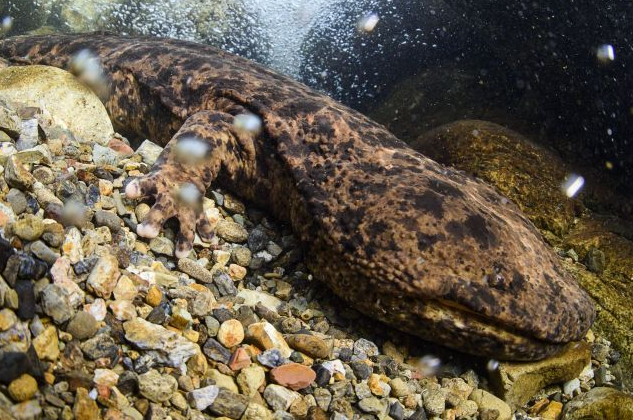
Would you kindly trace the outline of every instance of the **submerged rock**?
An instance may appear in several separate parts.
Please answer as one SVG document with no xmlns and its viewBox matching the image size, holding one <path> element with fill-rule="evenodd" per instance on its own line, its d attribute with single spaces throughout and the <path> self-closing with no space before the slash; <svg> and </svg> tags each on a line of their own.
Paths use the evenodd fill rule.
<svg viewBox="0 0 633 420">
<path fill-rule="evenodd" d="M 413 148 L 441 163 L 461 169 L 496 186 L 499 191 L 515 203 L 537 227 L 550 230 L 557 234 L 565 233 L 571 228 L 576 214 L 582 207 L 577 200 L 570 199 L 561 192 L 561 185 L 570 171 L 554 152 L 536 144 L 520 134 L 500 125 L 480 120 L 460 120 L 436 128 L 421 135 L 409 145 Z"/>
<path fill-rule="evenodd" d="M 89 88 L 68 72 L 50 66 L 35 66 L 11 67 L 0 70 L 0 94 L 10 100 L 23 103 L 29 106 L 44 106 L 52 116 L 54 120 L 67 127 L 76 135 L 85 141 L 106 144 L 115 133 L 105 108 L 99 99 Z"/>
<path fill-rule="evenodd" d="M 592 389 L 588 392 L 580 395 L 567 404 L 563 412 L 563 418 L 566 420 L 617 420 L 633 418 L 633 395 L 627 394 L 612 388 L 598 387 Z"/>
<path fill-rule="evenodd" d="M 582 341 L 578 343 L 570 343 L 563 352 L 538 362 L 526 363 L 516 363 L 504 362 L 499 364 L 498 368 L 490 372 L 490 378 L 503 400 L 514 410 L 524 405 L 539 390 L 551 384 L 565 382 L 577 378 L 580 373 L 591 361 L 591 347 Z"/>
</svg>

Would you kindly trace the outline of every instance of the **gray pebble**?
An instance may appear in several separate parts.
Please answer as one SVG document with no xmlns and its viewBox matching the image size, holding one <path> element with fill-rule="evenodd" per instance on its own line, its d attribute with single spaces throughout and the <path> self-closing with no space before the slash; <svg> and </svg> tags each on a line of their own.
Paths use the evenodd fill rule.
<svg viewBox="0 0 633 420">
<path fill-rule="evenodd" d="M 6 201 L 7 200 L 11 206 L 15 214 L 18 215 L 26 211 L 27 203 L 26 195 L 21 191 L 17 189 L 13 188 L 9 192 L 6 197 Z"/>
<path fill-rule="evenodd" d="M 105 226 L 109 228 L 113 232 L 117 232 L 121 229 L 121 225 L 122 221 L 117 215 L 109 211 L 97 210 L 94 215 L 95 224 L 98 226 Z"/>
<path fill-rule="evenodd" d="M 73 308 L 71 307 L 69 297 L 66 291 L 60 287 L 54 284 L 49 284 L 41 291 L 41 303 L 44 313 L 51 317 L 54 321 L 58 325 L 70 319 L 73 314 Z"/>
<path fill-rule="evenodd" d="M 94 317 L 90 313 L 83 311 L 79 311 L 68 324 L 66 331 L 72 335 L 75 338 L 79 340 L 84 340 L 90 338 L 94 336 L 98 329 L 98 324 Z"/>
</svg>

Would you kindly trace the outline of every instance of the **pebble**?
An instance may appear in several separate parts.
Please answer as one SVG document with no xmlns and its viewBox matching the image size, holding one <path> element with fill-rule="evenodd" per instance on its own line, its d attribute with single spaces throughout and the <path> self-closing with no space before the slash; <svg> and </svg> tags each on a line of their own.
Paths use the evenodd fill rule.
<svg viewBox="0 0 633 420">
<path fill-rule="evenodd" d="M 215 385 L 211 385 L 206 387 L 200 388 L 187 393 L 187 399 L 193 408 L 202 411 L 206 409 L 213 404 L 219 393 L 219 388 Z"/>
<path fill-rule="evenodd" d="M 18 189 L 13 188 L 7 193 L 6 198 L 7 202 L 11 205 L 13 211 L 17 216 L 25 212 L 27 207 L 27 201 L 26 196 L 23 192 Z"/>
<path fill-rule="evenodd" d="M 17 402 L 21 402 L 29 400 L 34 397 L 35 393 L 38 391 L 38 387 L 37 382 L 32 376 L 27 374 L 23 374 L 18 378 L 14 380 L 9 384 L 8 389 L 9 394 L 13 400 Z"/>
<path fill-rule="evenodd" d="M 266 386 L 263 394 L 264 398 L 270 407 L 275 411 L 279 410 L 284 411 L 288 410 L 292 403 L 301 398 L 301 394 L 295 391 L 290 390 L 282 386 L 274 384 L 270 384 Z"/>
<path fill-rule="evenodd" d="M 500 399 L 485 390 L 478 389 L 473 391 L 468 399 L 474 401 L 478 405 L 480 413 L 487 411 L 497 410 L 498 414 L 497 420 L 510 420 L 512 417 L 512 412 L 509 405 Z M 426 401 L 425 403 L 425 409 L 426 407 Z"/>
<path fill-rule="evenodd" d="M 434 416 L 439 416 L 444 412 L 445 408 L 445 396 L 439 391 L 441 390 L 432 389 L 425 393 L 423 392 L 424 405 L 425 411 Z"/>
<path fill-rule="evenodd" d="M 116 151 L 98 144 L 95 144 L 93 147 L 92 158 L 93 162 L 98 165 L 106 165 L 117 166 L 120 159 L 119 155 Z"/>
<path fill-rule="evenodd" d="M 160 236 L 150 240 L 149 245 L 150 249 L 155 253 L 170 256 L 174 256 L 175 245 L 173 241 L 165 237 Z"/>
<path fill-rule="evenodd" d="M 185 338 L 159 325 L 154 324 L 141 318 L 137 318 L 123 323 L 123 328 L 125 332 L 125 338 L 139 348 L 145 350 L 155 350 L 160 357 L 172 367 L 180 368 L 194 355 L 199 352 L 199 347 Z"/>
<path fill-rule="evenodd" d="M 252 396 L 256 395 L 259 389 L 266 384 L 265 370 L 261 366 L 255 365 L 254 365 L 243 368 L 237 377 L 237 383 L 243 395 Z"/>
<path fill-rule="evenodd" d="M 246 268 L 236 264 L 230 264 L 229 268 L 228 273 L 231 277 L 237 281 L 244 279 L 247 273 L 247 272 Z"/>
<path fill-rule="evenodd" d="M 237 264 L 243 267 L 248 267 L 251 261 L 252 255 L 251 251 L 246 247 L 241 247 L 241 246 L 233 249 L 231 253 L 231 259 Z"/>
<path fill-rule="evenodd" d="M 149 140 L 145 140 L 138 148 L 135 152 L 142 157 L 143 162 L 150 166 L 154 164 L 161 152 L 162 152 L 163 148 L 154 143 Z"/>
<path fill-rule="evenodd" d="M 235 243 L 242 243 L 246 241 L 248 237 L 248 233 L 246 229 L 242 226 L 237 223 L 224 220 L 219 220 L 216 226 L 216 234 L 221 238 L 228 242 Z"/>
<path fill-rule="evenodd" d="M 127 276 L 123 274 L 118 280 L 113 292 L 115 299 L 118 300 L 132 301 L 138 295 L 138 290 L 136 286 L 132 280 Z"/>
<path fill-rule="evenodd" d="M 296 391 L 306 388 L 314 382 L 316 378 L 316 372 L 307 366 L 295 363 L 289 363 L 275 368 L 270 371 L 271 380 L 278 384 Z"/>
<path fill-rule="evenodd" d="M 95 360 L 103 358 L 108 358 L 111 360 L 115 360 L 119 352 L 119 346 L 117 345 L 112 337 L 105 333 L 101 333 L 85 341 L 80 346 L 83 353 L 91 360 Z"/>
<path fill-rule="evenodd" d="M 85 388 L 78 388 L 76 392 L 76 396 L 75 401 L 73 408 L 73 414 L 75 419 L 80 420 L 85 420 L 98 419 L 100 416 L 100 412 L 99 408 L 94 400 Z"/>
<path fill-rule="evenodd" d="M 109 228 L 111 232 L 117 233 L 121 230 L 122 220 L 114 213 L 107 211 L 101 210 L 97 210 L 94 214 L 94 221 L 97 226 L 105 226 Z"/>
<path fill-rule="evenodd" d="M 139 393 L 149 400 L 153 402 L 159 403 L 168 401 L 176 390 L 177 390 L 178 384 L 176 379 L 169 375 L 162 375 L 157 371 L 152 369 L 145 373 L 138 376 Z"/>
<path fill-rule="evenodd" d="M 7 159 L 4 170 L 4 176 L 5 180 L 9 186 L 25 191 L 31 190 L 36 181 L 36 180 L 33 176 L 20 161 L 16 153 Z"/>
<path fill-rule="evenodd" d="M 200 281 L 204 283 L 213 283 L 213 274 L 196 262 L 187 258 L 183 258 L 178 260 L 178 269 L 187 274 L 193 278 Z"/>
<path fill-rule="evenodd" d="M 247 239 L 248 243 L 248 248 L 253 252 L 258 252 L 264 250 L 270 240 L 268 236 L 265 231 L 261 228 L 254 228 L 249 234 Z"/>
<path fill-rule="evenodd" d="M 563 386 L 563 393 L 569 396 L 572 397 L 574 396 L 576 392 L 580 392 L 580 379 L 576 378 L 566 382 Z"/>
<path fill-rule="evenodd" d="M 76 264 L 83 260 L 83 250 L 81 245 L 81 241 L 82 237 L 80 231 L 75 227 L 71 227 L 67 232 L 65 236 L 62 248 L 63 255 L 67 256 L 72 264 Z"/>
<path fill-rule="evenodd" d="M 37 257 L 42 260 L 46 262 L 47 264 L 52 265 L 56 262 L 59 257 L 59 254 L 51 249 L 47 246 L 43 242 L 38 240 L 32 243 L 30 247 L 30 251 Z"/>
<path fill-rule="evenodd" d="M 327 340 L 311 334 L 291 334 L 284 337 L 289 346 L 294 349 L 302 352 L 314 358 L 326 359 L 329 357 L 333 347 L 333 340 Z"/>
<path fill-rule="evenodd" d="M 13 292 L 18 295 L 17 296 L 18 303 L 17 312 L 18 317 L 23 320 L 31 319 L 35 316 L 36 308 L 36 299 L 34 287 L 34 283 L 30 280 L 19 280 L 15 283 Z M 12 307 L 8 302 L 4 305 Z"/>
<path fill-rule="evenodd" d="M 27 214 L 13 224 L 12 229 L 14 233 L 22 239 L 28 241 L 35 241 L 43 234 L 44 230 L 44 224 L 41 218 L 37 216 L 29 214 Z"/>
<path fill-rule="evenodd" d="M 289 357 L 292 351 L 279 331 L 277 331 L 273 325 L 267 322 L 262 322 L 258 323 L 254 323 L 248 326 L 247 331 L 247 337 L 261 347 L 261 348 L 268 349 L 274 348 L 279 350 L 282 356 L 286 358 Z"/>
<path fill-rule="evenodd" d="M 41 303 L 44 313 L 51 317 L 57 325 L 62 324 L 71 318 L 74 312 L 71 306 L 69 296 L 66 290 L 55 284 L 49 284 L 41 291 Z"/>
<path fill-rule="evenodd" d="M 87 285 L 93 289 L 96 295 L 105 299 L 109 298 L 117 283 L 120 274 L 117 258 L 110 254 L 104 254 L 98 261 L 92 270 L 87 280 Z"/>
<path fill-rule="evenodd" d="M 131 301 L 123 300 L 116 300 L 109 302 L 108 306 L 117 320 L 122 321 L 126 321 L 131 320 L 136 318 L 137 314 L 135 307 Z"/>
<path fill-rule="evenodd" d="M 234 283 L 233 279 L 226 273 L 222 271 L 217 271 L 213 276 L 213 281 L 215 285 L 216 285 L 221 296 L 234 296 L 238 294 L 238 290 Z"/>
<path fill-rule="evenodd" d="M 203 350 L 204 354 L 212 360 L 226 364 L 228 364 L 230 360 L 231 356 L 231 352 L 219 342 L 213 338 L 209 338 L 203 346 Z"/>
<path fill-rule="evenodd" d="M 92 304 L 88 304 L 84 306 L 84 311 L 85 311 L 92 315 L 97 322 L 103 321 L 105 319 L 107 312 L 107 308 L 104 300 L 100 298 L 96 298 Z"/>
<path fill-rule="evenodd" d="M 82 341 L 89 338 L 93 337 L 96 333 L 98 329 L 98 325 L 97 321 L 94 316 L 87 312 L 83 311 L 79 311 L 68 324 L 66 331 L 71 334 L 74 338 Z"/>
<path fill-rule="evenodd" d="M 282 354 L 279 349 L 274 348 L 267 350 L 262 353 L 257 355 L 257 361 L 262 365 L 270 368 L 274 368 L 282 365 L 288 363 L 288 359 L 284 358 Z"/>
<path fill-rule="evenodd" d="M 243 341 L 244 337 L 244 330 L 242 325 L 237 319 L 231 319 L 226 321 L 221 324 L 217 334 L 217 338 L 219 342 L 227 348 L 231 348 L 238 345 Z"/>
<path fill-rule="evenodd" d="M 152 284 L 149 289 L 145 298 L 145 302 L 149 305 L 153 307 L 155 307 L 159 305 L 163 298 L 163 294 L 160 289 L 156 286 Z"/>
</svg>

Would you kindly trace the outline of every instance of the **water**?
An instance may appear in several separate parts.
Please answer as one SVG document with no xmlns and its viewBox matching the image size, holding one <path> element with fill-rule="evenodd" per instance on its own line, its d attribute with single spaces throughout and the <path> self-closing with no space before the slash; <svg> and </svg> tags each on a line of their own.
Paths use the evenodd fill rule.
<svg viewBox="0 0 633 420">
<path fill-rule="evenodd" d="M 381 0 L 271 0 L 10 0 L 0 7 L 0 34 L 7 35 L 47 31 L 75 32 L 104 29 L 124 34 L 173 37 L 206 43 L 255 60 L 302 81 L 371 116 L 386 125 L 408 143 L 430 129 L 467 117 L 489 120 L 514 129 L 560 154 L 568 163 L 581 167 L 567 175 L 608 184 L 627 196 L 633 188 L 633 100 L 625 92 L 633 91 L 633 78 L 628 70 L 633 63 L 633 47 L 628 36 L 633 32 L 633 6 L 630 2 L 597 5 L 586 0 L 576 1 L 572 7 L 519 2 L 513 8 L 501 2 L 476 3 L 457 0 Z M 633 211 L 626 199 L 618 206 L 626 215 Z"/>
<path fill-rule="evenodd" d="M 439 0 L 11 0 L 0 3 L 0 36 L 34 33 L 108 30 L 123 34 L 171 37 L 206 43 L 259 62 L 299 80 L 376 119 L 403 140 L 424 149 L 432 157 L 479 176 L 516 201 L 564 258 L 584 274 L 577 279 L 610 315 L 597 322 L 618 348 L 633 340 L 631 311 L 626 311 L 633 296 L 633 128 L 633 2 L 581 0 L 567 2 Z M 236 118 L 236 129 L 259 133 L 262 122 L 248 113 Z M 90 57 L 78 57 L 88 79 L 101 79 Z M 185 201 L 196 201 L 195 189 L 186 188 L 181 192 Z M 431 372 L 440 366 L 436 357 L 421 361 Z M 633 355 L 622 355 L 632 372 Z M 490 284 L 497 287 L 505 279 L 492 279 Z M 491 360 L 487 369 L 496 370 L 498 362 Z M 195 143 L 187 146 L 202 154 Z"/>
</svg>

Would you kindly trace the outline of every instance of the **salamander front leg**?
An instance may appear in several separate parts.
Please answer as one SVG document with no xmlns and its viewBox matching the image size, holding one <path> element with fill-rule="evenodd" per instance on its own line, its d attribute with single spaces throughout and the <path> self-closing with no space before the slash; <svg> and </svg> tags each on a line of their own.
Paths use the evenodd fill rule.
<svg viewBox="0 0 633 420">
<path fill-rule="evenodd" d="M 232 115 L 220 112 L 204 111 L 191 115 L 165 148 L 149 173 L 130 182 L 125 189 L 126 196 L 130 198 L 154 198 L 155 202 L 147 216 L 137 228 L 137 235 L 151 239 L 158 235 L 164 223 L 175 216 L 181 225 L 176 239 L 176 258 L 185 258 L 191 252 L 196 228 L 202 240 L 210 240 L 213 236 L 213 231 L 202 210 L 202 198 L 221 169 L 236 170 L 236 166 L 245 165 L 244 158 L 250 155 L 243 150 L 244 142 L 234 130 Z"/>
</svg>

